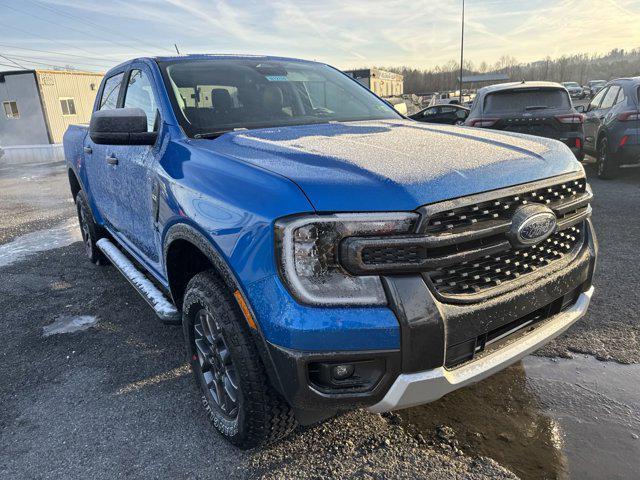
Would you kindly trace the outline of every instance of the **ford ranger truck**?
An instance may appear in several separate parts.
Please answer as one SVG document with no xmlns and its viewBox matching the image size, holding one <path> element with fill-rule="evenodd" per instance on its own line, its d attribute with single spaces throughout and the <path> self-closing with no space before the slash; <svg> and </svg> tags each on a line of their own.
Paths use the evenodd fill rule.
<svg viewBox="0 0 640 480">
<path fill-rule="evenodd" d="M 87 258 L 98 265 L 115 265 L 165 322 L 181 324 L 188 358 L 210 420 L 223 436 L 242 449 L 281 439 L 298 424 L 313 424 L 347 409 L 365 408 L 373 412 L 385 412 L 430 402 L 499 371 L 554 338 L 584 315 L 590 302 L 597 246 L 590 218 L 592 195 L 582 167 L 568 147 L 556 140 L 488 130 L 420 123 L 407 119 L 360 84 L 326 64 L 278 57 L 194 55 L 130 60 L 108 71 L 100 86 L 89 126 L 71 126 L 63 137 L 72 195 L 75 199 Z"/>
</svg>

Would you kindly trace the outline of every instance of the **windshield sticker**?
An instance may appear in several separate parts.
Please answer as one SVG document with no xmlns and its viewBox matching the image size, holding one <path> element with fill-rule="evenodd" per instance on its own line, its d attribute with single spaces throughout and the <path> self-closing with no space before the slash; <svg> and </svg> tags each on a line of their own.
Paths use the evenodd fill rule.
<svg viewBox="0 0 640 480">
<path fill-rule="evenodd" d="M 288 80 L 287 76 L 279 75 L 275 75 L 271 76 L 265 76 L 265 77 L 268 81 L 275 82 L 284 82 L 288 81 Z"/>
</svg>

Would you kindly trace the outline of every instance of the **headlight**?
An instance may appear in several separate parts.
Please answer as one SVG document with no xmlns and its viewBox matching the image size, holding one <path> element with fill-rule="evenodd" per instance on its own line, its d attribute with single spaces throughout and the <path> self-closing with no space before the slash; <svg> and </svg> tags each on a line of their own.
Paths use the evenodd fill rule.
<svg viewBox="0 0 640 480">
<path fill-rule="evenodd" d="M 410 232 L 419 215 L 412 213 L 365 213 L 355 214 L 313 215 L 301 217 L 291 217 L 276 222 L 276 245 L 281 276 L 292 294 L 302 303 L 314 305 L 386 305 L 386 298 L 379 276 L 355 276 L 350 274 L 341 266 L 339 258 L 339 245 L 343 239 L 353 236 L 377 236 L 405 234 Z"/>
</svg>

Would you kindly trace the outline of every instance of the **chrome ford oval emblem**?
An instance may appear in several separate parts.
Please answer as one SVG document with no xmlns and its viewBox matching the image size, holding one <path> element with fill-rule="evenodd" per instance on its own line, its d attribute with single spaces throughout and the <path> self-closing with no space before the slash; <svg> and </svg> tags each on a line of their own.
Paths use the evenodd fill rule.
<svg viewBox="0 0 640 480">
<path fill-rule="evenodd" d="M 522 248 L 539 243 L 546 239 L 555 232 L 557 225 L 557 220 L 553 211 L 545 206 L 540 204 L 530 204 L 521 206 L 517 209 L 512 218 L 512 224 L 508 235 L 509 239 L 513 246 Z"/>
</svg>

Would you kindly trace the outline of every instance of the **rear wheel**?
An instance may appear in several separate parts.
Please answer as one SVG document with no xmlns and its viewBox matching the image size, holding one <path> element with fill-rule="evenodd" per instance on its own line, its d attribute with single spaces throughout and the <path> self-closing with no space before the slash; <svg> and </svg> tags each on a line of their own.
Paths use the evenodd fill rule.
<svg viewBox="0 0 640 480">
<path fill-rule="evenodd" d="M 188 285 L 183 305 L 183 326 L 187 350 L 192 369 L 202 394 L 202 402 L 213 425 L 225 438 L 238 447 L 246 449 L 273 442 L 285 437 L 295 428 L 296 424 L 291 408 L 271 386 L 245 321 L 234 299 L 220 279 L 212 272 L 203 272 L 193 277 Z"/>
<path fill-rule="evenodd" d="M 97 241 L 104 236 L 103 230 L 95 223 L 85 195 L 83 190 L 80 190 L 76 197 L 76 204 L 78 217 L 85 253 L 89 260 L 97 265 L 105 265 L 109 262 L 96 245 Z"/>
<path fill-rule="evenodd" d="M 609 150 L 608 139 L 605 137 L 600 140 L 598 147 L 597 172 L 598 177 L 604 179 L 613 179 L 619 173 L 619 167 Z"/>
</svg>

